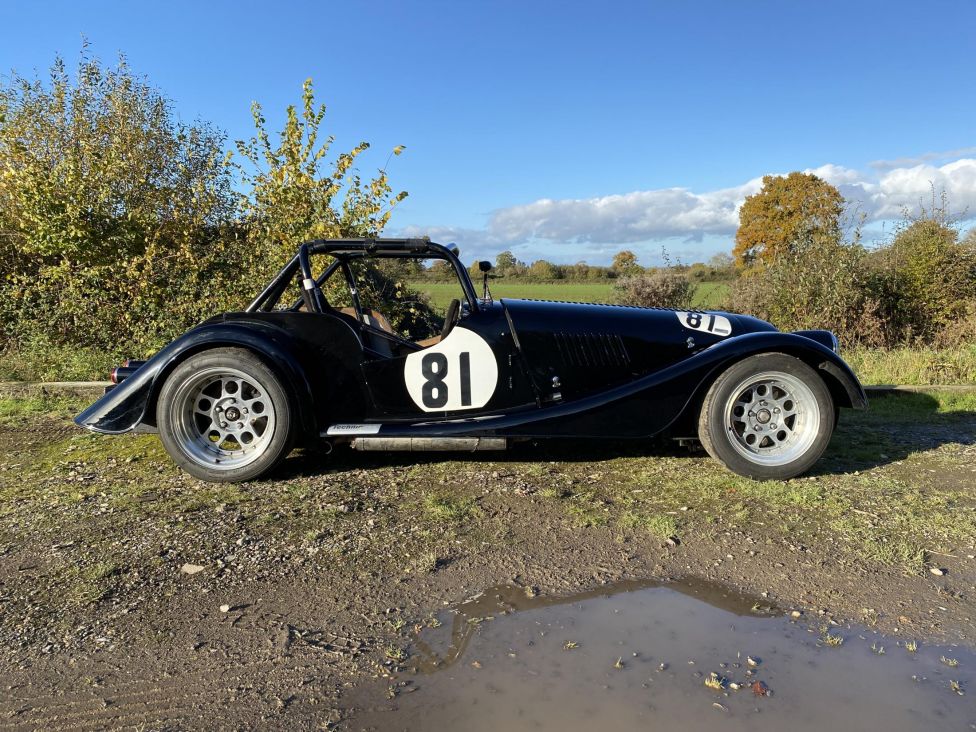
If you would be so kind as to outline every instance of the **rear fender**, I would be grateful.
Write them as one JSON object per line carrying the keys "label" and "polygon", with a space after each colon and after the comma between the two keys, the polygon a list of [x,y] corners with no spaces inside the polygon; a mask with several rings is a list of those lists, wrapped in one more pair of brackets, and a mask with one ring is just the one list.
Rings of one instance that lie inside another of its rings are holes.
{"label": "rear fender", "polygon": [[284,330],[267,324],[250,322],[246,326],[236,323],[214,323],[201,326],[189,331],[171,343],[140,367],[137,371],[79,415],[75,420],[78,425],[97,432],[116,434],[131,431],[156,431],[156,405],[165,380],[178,365],[194,354],[213,348],[224,347],[246,348],[261,358],[280,375],[294,400],[303,433],[314,434],[317,429],[313,408],[312,390],[303,369],[299,349]]}

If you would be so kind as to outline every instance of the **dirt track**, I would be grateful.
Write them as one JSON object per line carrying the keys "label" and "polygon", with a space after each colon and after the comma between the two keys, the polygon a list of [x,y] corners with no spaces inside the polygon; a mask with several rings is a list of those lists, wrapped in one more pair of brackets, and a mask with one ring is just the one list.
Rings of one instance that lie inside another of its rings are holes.
{"label": "dirt track", "polygon": [[[61,418],[27,413],[0,426],[0,729],[183,728],[325,728],[341,724],[347,689],[409,663],[412,639],[434,612],[491,585],[513,584],[546,594],[575,592],[622,578],[699,576],[730,584],[756,596],[757,603],[802,611],[805,623],[859,621],[912,638],[973,642],[976,637],[976,493],[976,413],[918,395],[843,422],[830,453],[812,477],[783,484],[757,484],[731,477],[703,456],[663,449],[648,457],[630,448],[579,445],[524,449],[487,464],[480,457],[416,462],[416,456],[294,455],[276,480],[242,486],[206,486],[175,471],[153,437],[96,438],[78,433]],[[186,564],[204,568],[188,575]]]}

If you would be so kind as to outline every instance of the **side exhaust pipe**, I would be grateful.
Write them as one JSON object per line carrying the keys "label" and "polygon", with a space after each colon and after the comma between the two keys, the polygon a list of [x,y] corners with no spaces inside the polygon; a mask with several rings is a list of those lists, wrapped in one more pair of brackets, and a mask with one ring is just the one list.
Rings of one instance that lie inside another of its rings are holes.
{"label": "side exhaust pipe", "polygon": [[114,367],[110,373],[110,381],[114,384],[119,384],[133,374],[136,369],[130,367],[122,366],[122,367]]}
{"label": "side exhaust pipe", "polygon": [[484,438],[470,437],[448,438],[394,437],[358,437],[352,440],[351,445],[355,450],[366,451],[445,451],[470,452],[496,450],[505,450],[507,446],[507,439],[490,437]]}
{"label": "side exhaust pipe", "polygon": [[130,376],[147,362],[145,361],[126,359],[122,366],[113,368],[110,373],[110,381],[115,385],[119,384]]}

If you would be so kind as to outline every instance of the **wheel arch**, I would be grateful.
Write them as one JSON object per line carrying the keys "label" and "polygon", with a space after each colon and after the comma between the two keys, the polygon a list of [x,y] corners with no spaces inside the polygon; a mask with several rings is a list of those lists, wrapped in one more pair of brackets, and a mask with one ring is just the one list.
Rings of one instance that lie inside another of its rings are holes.
{"label": "wheel arch", "polygon": [[[695,388],[680,415],[673,423],[669,431],[676,436],[694,435],[697,431],[697,420],[707,393],[718,377],[734,364],[746,358],[767,353],[780,353],[794,357],[811,367],[823,381],[831,395],[836,408],[866,409],[868,400],[862,386],[853,372],[840,356],[820,344],[803,337],[786,333],[762,334],[765,338],[755,338],[758,342],[746,348],[730,348],[728,354],[712,363],[706,374]],[[713,348],[734,345],[736,339],[727,341]],[[768,335],[775,335],[779,338],[769,338]]]}
{"label": "wheel arch", "polygon": [[292,399],[297,414],[300,431],[305,434],[318,434],[313,405],[313,393],[295,344],[275,333],[263,333],[263,329],[245,328],[229,325],[206,327],[188,333],[194,337],[166,359],[160,366],[150,388],[141,422],[155,426],[157,422],[156,411],[160,394],[166,381],[172,372],[189,358],[203,352],[220,348],[239,348],[251,352],[282,378],[283,385]]}

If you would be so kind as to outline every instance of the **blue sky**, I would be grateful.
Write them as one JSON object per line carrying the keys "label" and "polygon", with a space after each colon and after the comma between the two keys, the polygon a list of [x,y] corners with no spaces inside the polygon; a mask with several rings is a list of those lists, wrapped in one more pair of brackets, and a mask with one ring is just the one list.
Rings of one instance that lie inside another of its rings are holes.
{"label": "blue sky", "polygon": [[651,264],[664,246],[688,262],[731,247],[736,207],[764,174],[815,169],[860,202],[878,236],[883,222],[927,192],[929,181],[949,191],[953,209],[976,211],[976,3],[970,2],[566,2],[203,2],[131,3],[87,2],[0,2],[0,70],[44,71],[58,52],[73,62],[85,35],[97,56],[110,63],[119,50],[172,99],[183,117],[212,120],[235,138],[250,134],[249,103],[258,99],[275,122],[286,104],[298,101],[302,80],[312,76],[341,148],[368,139],[375,149],[361,166],[365,172],[382,165],[395,144],[408,149],[389,166],[393,184],[410,192],[388,230],[457,241],[469,255],[487,256],[508,247],[524,259],[605,262],[620,248],[631,248]]}

